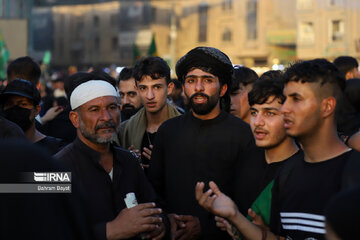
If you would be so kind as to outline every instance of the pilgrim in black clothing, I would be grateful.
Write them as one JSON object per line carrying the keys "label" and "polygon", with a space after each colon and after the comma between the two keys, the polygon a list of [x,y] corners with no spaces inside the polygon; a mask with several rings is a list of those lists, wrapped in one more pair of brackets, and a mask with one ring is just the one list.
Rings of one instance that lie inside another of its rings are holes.
{"label": "pilgrim in black clothing", "polygon": [[209,239],[227,239],[227,235],[216,227],[213,216],[202,209],[196,202],[194,195],[194,189],[196,182],[200,179],[204,181],[216,180],[230,195],[235,174],[234,167],[237,161],[241,161],[245,149],[254,143],[249,126],[241,120],[233,116],[221,109],[221,99],[227,95],[227,86],[230,80],[233,67],[228,57],[218,49],[207,47],[199,47],[192,50],[179,60],[176,66],[177,75],[184,85],[184,93],[189,100],[191,112],[164,122],[158,131],[150,163],[149,178],[158,194],[163,198],[168,212],[177,214],[169,216],[173,227],[177,231],[171,232],[180,239],[194,239],[198,238]]}
{"label": "pilgrim in black clothing", "polygon": [[20,127],[14,123],[10,121],[9,121],[2,116],[0,114],[0,138],[3,139],[13,139],[15,138],[26,139],[26,137],[24,133]]}
{"label": "pilgrim in black clothing", "polygon": [[[281,82],[282,72],[271,70],[264,73],[258,80],[254,82],[251,90],[248,95],[249,109],[250,114],[249,123],[254,136],[256,146],[249,148],[244,161],[238,162],[236,167],[235,190],[234,200],[242,214],[247,215],[248,210],[257,197],[268,185],[275,177],[278,169],[287,161],[291,161],[295,158],[303,157],[297,146],[294,139],[286,134],[283,115],[281,109],[285,100],[283,93],[284,84]],[[270,218],[262,216],[265,220]]]}
{"label": "pilgrim in black clothing", "polygon": [[41,109],[40,102],[40,93],[34,84],[29,81],[21,79],[15,79],[8,84],[0,96],[0,104],[2,104],[2,110],[5,118],[15,123],[24,131],[25,135],[29,141],[48,150],[52,154],[54,154],[60,150],[66,143],[60,139],[46,136],[36,129],[35,125],[36,121],[35,118],[39,113]]}
{"label": "pilgrim in black clothing", "polygon": [[[0,239],[35,239],[44,240],[48,239],[71,240],[89,240],[94,239],[92,234],[91,227],[87,212],[82,203],[83,196],[75,179],[71,179],[71,193],[48,193],[44,192],[30,193],[16,193],[2,192],[0,195]],[[0,141],[0,184],[27,184],[23,178],[23,174],[37,172],[64,172],[64,168],[59,163],[55,161],[47,151],[25,140],[18,140],[12,140]],[[46,184],[43,182],[38,182],[40,187]]]}
{"label": "pilgrim in black clothing", "polygon": [[126,208],[125,202],[126,194],[131,192],[135,193],[138,203],[143,203],[152,202],[159,203],[157,196],[142,170],[136,157],[128,151],[119,147],[111,146],[114,158],[113,163],[113,168],[110,175],[99,163],[100,157],[100,153],[89,147],[78,138],[75,141],[67,146],[55,156],[65,166],[67,171],[71,171],[73,175],[79,182],[80,186],[84,192],[86,201],[85,203],[89,212],[90,218],[93,225],[94,232],[97,239],[106,239],[106,223],[114,219],[122,210]]}
{"label": "pilgrim in black clothing", "polygon": [[[288,169],[284,166],[279,173],[279,175],[275,180],[273,188],[270,227],[272,232],[284,237],[294,239],[325,239],[325,221],[324,212],[326,203],[337,193],[360,184],[360,177],[358,176],[360,164],[359,162],[360,156],[359,152],[352,150],[331,159],[322,162],[310,163],[303,160],[297,161]],[[355,169],[358,175],[353,174]]]}
{"label": "pilgrim in black clothing", "polygon": [[[157,237],[162,238],[165,234],[165,224],[166,218],[161,216],[161,209],[155,207],[156,195],[139,164],[136,157],[126,150],[116,147],[111,143],[117,138],[117,131],[120,121],[120,98],[115,88],[110,83],[100,80],[91,80],[80,84],[71,92],[70,101],[72,110],[69,117],[72,123],[77,129],[77,139],[57,154],[55,157],[60,160],[80,183],[86,197],[84,204],[88,210],[96,239],[132,239],[140,234],[144,237],[151,238]],[[129,202],[125,201],[129,194],[136,197]]]}
{"label": "pilgrim in black clothing", "polygon": [[168,212],[186,215],[192,215],[197,216],[200,220],[202,231],[202,236],[206,239],[226,239],[227,235],[215,226],[215,222],[212,215],[208,213],[198,205],[194,196],[194,187],[197,181],[208,181],[213,180],[217,182],[227,194],[232,195],[232,188],[236,173],[234,167],[238,161],[244,158],[244,150],[252,144],[252,136],[247,124],[241,120],[225,112],[221,112],[216,118],[208,120],[201,120],[188,113],[165,122],[159,129],[152,155],[149,176],[151,182],[164,201]]}
{"label": "pilgrim in black clothing", "polygon": [[279,235],[288,239],[324,239],[324,206],[331,197],[342,189],[358,185],[360,181],[360,173],[359,153],[348,148],[339,138],[336,130],[335,113],[337,103],[345,86],[345,80],[336,67],[325,59],[317,59],[296,63],[287,69],[284,75],[285,85],[283,93],[287,97],[281,109],[284,119],[287,134],[297,139],[303,150],[304,157],[300,163],[289,169],[288,164],[295,161],[285,163],[274,182],[270,226],[271,232],[267,229],[259,227],[246,219],[238,210],[235,204],[219,190],[214,183],[210,182],[211,190],[204,193],[204,182],[196,185],[196,195],[200,205],[217,215],[227,218],[241,233],[246,239],[275,238]]}

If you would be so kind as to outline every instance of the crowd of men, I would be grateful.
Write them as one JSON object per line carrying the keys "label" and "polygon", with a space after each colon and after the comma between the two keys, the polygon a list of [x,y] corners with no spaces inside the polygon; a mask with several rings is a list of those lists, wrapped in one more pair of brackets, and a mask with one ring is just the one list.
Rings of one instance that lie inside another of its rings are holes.
{"label": "crowd of men", "polygon": [[[124,68],[116,79],[102,71],[80,72],[53,80],[54,92],[39,82],[41,72],[39,66],[30,57],[21,57],[8,65],[8,83],[0,93],[0,151],[2,164],[7,166],[0,171],[0,180],[8,183],[11,172],[64,171],[72,173],[72,193],[6,194],[0,198],[1,219],[0,224],[0,239],[17,238],[11,219],[20,218],[22,225],[17,226],[23,237],[41,239],[160,239],[183,240],[210,239],[357,239],[360,190],[360,98],[360,75],[357,60],[348,56],[339,57],[332,63],[324,58],[293,63],[284,71],[267,71],[260,76],[249,67],[234,65],[225,53],[213,47],[195,47],[178,60],[175,68],[178,79],[171,79],[169,65],[160,57],[140,58],[134,66]],[[37,222],[47,229],[40,234],[34,230]]]}

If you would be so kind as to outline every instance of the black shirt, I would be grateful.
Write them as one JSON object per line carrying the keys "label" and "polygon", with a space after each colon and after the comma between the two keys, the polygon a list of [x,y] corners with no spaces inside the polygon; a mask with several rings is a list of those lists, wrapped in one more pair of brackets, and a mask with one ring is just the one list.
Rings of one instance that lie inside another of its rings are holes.
{"label": "black shirt", "polygon": [[229,114],[222,111],[216,118],[209,120],[202,120],[195,118],[191,112],[165,121],[160,127],[157,132],[148,176],[155,189],[161,196],[165,202],[168,212],[173,213],[191,215],[199,217],[202,229],[202,237],[205,239],[226,239],[230,237],[227,234],[219,230],[215,225],[214,216],[199,206],[194,195],[195,186],[197,181],[202,181],[207,182],[211,180],[215,181],[226,194],[232,196],[232,183],[234,179],[235,170],[234,167],[237,161],[243,160],[243,151],[254,142],[249,126],[241,120]]}
{"label": "black shirt", "polygon": [[128,192],[134,192],[137,199],[138,203],[153,202],[158,202],[155,192],[143,172],[136,158],[128,151],[119,147],[111,146],[114,155],[113,166],[113,179],[111,180],[109,175],[99,163],[100,158],[100,154],[86,145],[78,138],[75,141],[67,146],[54,157],[58,159],[71,171],[73,175],[79,182],[84,191],[86,198],[86,203],[94,227],[94,231],[97,239],[106,239],[106,223],[114,219],[122,209],[126,208],[124,200]]}
{"label": "black shirt", "polygon": [[16,124],[12,122],[1,116],[0,117],[0,139],[24,139],[22,140],[26,139],[26,137],[24,133],[20,127]]}
{"label": "black shirt", "polygon": [[[144,147],[151,149],[149,146],[154,144],[155,140],[156,132],[152,133],[145,131],[142,141],[141,146],[141,162],[144,164],[149,164],[149,159],[148,159],[142,154],[144,151]],[[144,167],[144,171],[147,176],[148,171],[147,170],[149,169],[145,168]]]}
{"label": "black shirt", "polygon": [[[87,212],[80,200],[82,196],[78,190],[76,182],[72,179],[71,187],[73,193],[49,193],[45,192],[37,193],[0,193],[0,239],[47,239],[70,240],[90,240],[94,239],[92,235],[91,227]],[[58,163],[52,159],[50,154],[34,144],[17,139],[15,140],[0,140],[0,154],[1,158],[0,179],[0,183],[20,183],[27,180],[22,176],[24,172],[63,172],[64,170]],[[45,183],[38,182],[39,186]]]}
{"label": "black shirt", "polygon": [[[290,170],[284,166],[279,173],[274,184],[272,198],[272,214],[270,223],[272,232],[285,237],[291,237],[291,239],[325,239],[325,225],[324,208],[329,199],[341,190],[343,185],[343,180],[348,178],[346,169],[348,164],[355,160],[357,163],[360,159],[360,153],[352,150],[334,158],[322,162],[310,163],[303,160],[295,163]],[[359,176],[360,172],[359,164],[351,166],[354,171],[354,167]],[[281,172],[287,170],[287,175]],[[286,179],[279,180],[286,175]],[[359,180],[357,183],[353,182],[354,185],[359,184]],[[285,181],[285,184],[280,183]]]}
{"label": "black shirt", "polygon": [[234,188],[234,196],[233,200],[237,205],[241,213],[246,216],[248,209],[258,196],[264,189],[275,177],[277,172],[282,166],[286,161],[291,160],[295,158],[303,158],[303,152],[300,150],[293,155],[286,159],[280,162],[276,162],[268,164],[265,158],[265,150],[258,147],[254,146],[248,150],[245,159],[237,164],[236,168],[236,172]]}
{"label": "black shirt", "polygon": [[47,136],[42,139],[34,143],[35,145],[39,146],[48,150],[51,155],[53,155],[60,151],[67,143],[64,140],[57,138],[49,136]]}

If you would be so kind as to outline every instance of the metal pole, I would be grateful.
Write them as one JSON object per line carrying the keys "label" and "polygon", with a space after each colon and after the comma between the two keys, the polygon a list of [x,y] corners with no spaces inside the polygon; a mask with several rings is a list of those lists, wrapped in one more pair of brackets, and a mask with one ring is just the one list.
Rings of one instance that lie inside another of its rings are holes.
{"label": "metal pole", "polygon": [[172,12],[171,17],[170,36],[170,47],[171,63],[171,67],[174,72],[175,69],[176,51],[176,45],[177,31],[176,20],[177,20],[175,8],[175,0],[172,0],[171,10]]}
{"label": "metal pole", "polygon": [[32,55],[33,53],[33,27],[32,16],[33,0],[29,0],[28,2],[29,4],[27,10],[28,29],[28,38],[29,36],[28,43],[28,55]]}

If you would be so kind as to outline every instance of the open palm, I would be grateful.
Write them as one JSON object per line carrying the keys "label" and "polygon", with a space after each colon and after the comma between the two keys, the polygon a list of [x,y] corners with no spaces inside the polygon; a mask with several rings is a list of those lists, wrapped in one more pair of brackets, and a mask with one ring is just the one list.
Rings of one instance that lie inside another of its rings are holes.
{"label": "open palm", "polygon": [[197,198],[199,204],[207,210],[211,212],[215,215],[217,215],[225,218],[229,218],[235,216],[237,211],[237,208],[235,204],[229,197],[222,193],[218,187],[214,182],[210,181],[209,183],[210,189],[204,193],[203,191],[204,187],[204,183],[198,183],[196,186],[196,200]]}

